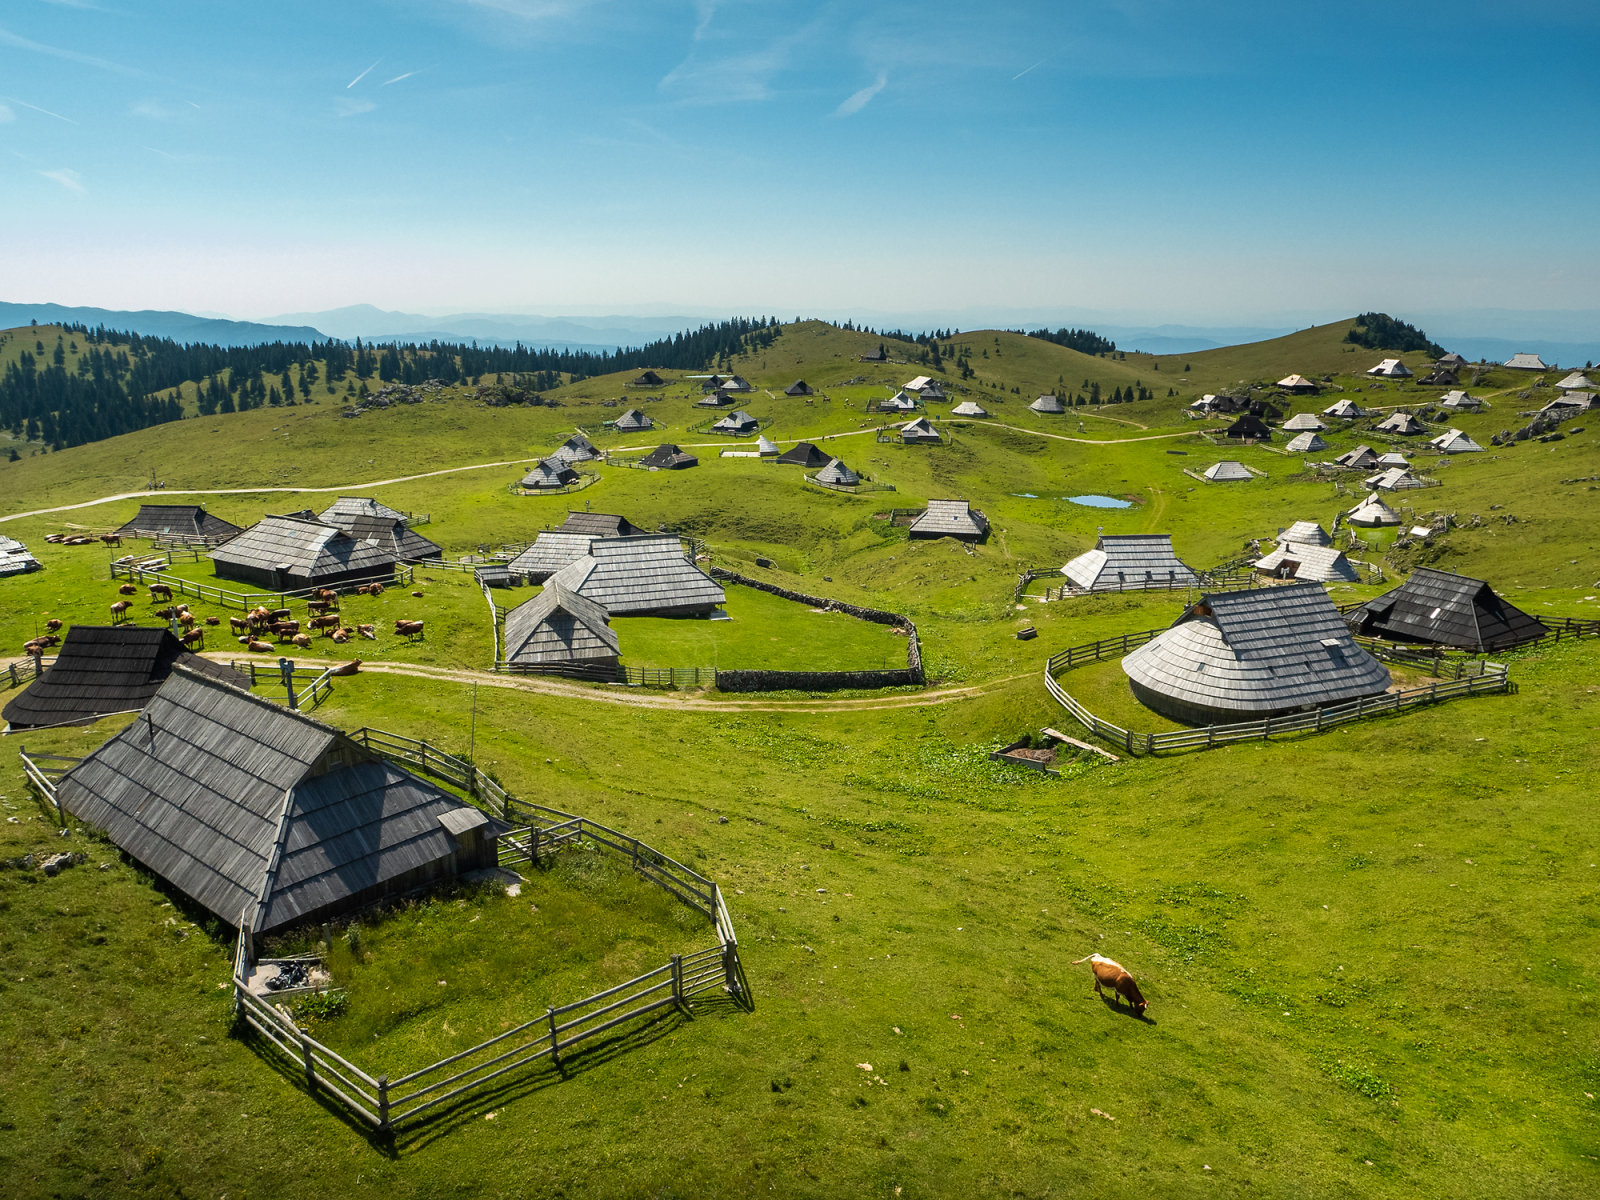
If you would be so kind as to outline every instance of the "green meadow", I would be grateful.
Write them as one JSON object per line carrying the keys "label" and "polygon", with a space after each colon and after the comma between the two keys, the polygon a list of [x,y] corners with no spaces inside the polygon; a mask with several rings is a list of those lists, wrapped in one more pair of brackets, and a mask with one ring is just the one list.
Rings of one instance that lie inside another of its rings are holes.
{"label": "green meadow", "polygon": [[[0,581],[0,643],[16,654],[47,618],[99,623],[116,594],[106,548],[46,544],[46,532],[112,529],[135,509],[153,469],[174,503],[196,498],[237,524],[359,493],[432,518],[421,530],[455,556],[527,540],[584,506],[701,538],[713,563],[798,590],[906,613],[918,624],[931,684],[925,691],[767,696],[471,687],[492,659],[488,605],[469,575],[419,567],[413,586],[345,603],[380,633],[340,654],[436,674],[343,677],[315,715],[342,729],[371,724],[474,756],[516,795],[626,830],[720,883],[738,933],[754,1011],[713,1004],[638,1028],[385,1143],[368,1137],[232,1030],[226,985],[233,938],[84,829],[65,836],[25,789],[16,750],[86,754],[123,721],[7,737],[0,754],[0,1041],[10,1049],[0,1096],[0,1161],[9,1195],[57,1195],[956,1196],[1591,1196],[1600,1185],[1599,858],[1593,811],[1600,643],[1583,639],[1505,655],[1518,689],[1307,735],[1161,759],[1067,759],[1057,780],[987,760],[1021,732],[1075,727],[1039,681],[1048,653],[1176,619],[1184,593],[1043,601],[1044,579],[1012,598],[1023,566],[1058,566],[1106,533],[1167,532],[1192,566],[1227,564],[1296,519],[1331,521],[1364,493],[1266,447],[1215,447],[1183,410],[1199,394],[1294,373],[1333,377],[1323,396],[1287,400],[1285,412],[1320,411],[1342,393],[1369,407],[1422,404],[1444,390],[1374,385],[1359,373],[1386,354],[1345,345],[1343,322],[1260,344],[1183,356],[1095,358],[1000,330],[955,335],[975,375],[959,383],[995,417],[948,425],[953,446],[879,443],[864,405],[929,367],[856,361],[880,339],[806,321],[731,366],[758,387],[739,401],[785,443],[808,437],[895,491],[841,497],[804,486],[799,469],[719,456],[683,371],[646,401],[619,375],[553,388],[554,407],[488,409],[464,394],[342,418],[343,399],[200,419],[0,465],[0,517],[63,505],[89,506],[0,521],[46,568]],[[344,1008],[305,1019],[364,1068],[396,1074],[704,944],[700,919],[601,858],[579,853],[504,887],[446,891],[335,930],[329,956]],[[1390,498],[1412,518],[1453,512],[1457,525],[1413,559],[1483,577],[1532,613],[1600,617],[1593,524],[1597,428],[1418,466],[1442,485]],[[617,620],[625,662],[666,666],[901,666],[906,642],[885,628],[730,586],[727,621]],[[605,447],[698,444],[699,468],[656,474],[600,465],[600,482],[568,497],[517,497],[508,485],[577,428]],[[969,499],[994,526],[980,546],[911,541],[885,514],[946,496]],[[1494,407],[1450,420],[1483,444],[1551,394],[1507,371],[1470,386]],[[1113,721],[1155,731],[1169,724],[1138,707],[1113,661],[1072,672],[1068,685]],[[1026,411],[1038,393],[1084,382],[1151,388],[1153,399],[1048,418]],[[1145,1021],[1096,998],[1083,956],[1098,951],[1129,966],[1151,1004]],[[1184,474],[1229,457],[1265,473],[1245,484],[1203,484]],[[90,859],[50,880],[15,860],[65,849]],[[664,427],[629,441],[602,425],[635,404]],[[1330,459],[1362,441],[1389,450],[1364,421],[1327,431]],[[1386,536],[1353,553],[1399,581]],[[1087,509],[1063,499],[1091,492],[1129,498],[1127,509]],[[426,618],[425,640],[387,636],[395,617]],[[832,398],[785,398],[800,377]],[[1333,591],[1339,603],[1383,590],[1364,583]],[[220,634],[209,652],[244,656]],[[173,568],[209,581],[208,563]]]}

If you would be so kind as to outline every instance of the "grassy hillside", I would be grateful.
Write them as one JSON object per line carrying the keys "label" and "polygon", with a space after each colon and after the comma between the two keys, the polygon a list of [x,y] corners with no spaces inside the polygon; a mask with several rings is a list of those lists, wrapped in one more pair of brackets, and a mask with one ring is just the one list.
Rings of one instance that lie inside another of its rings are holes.
{"label": "grassy hillside", "polygon": [[[385,1147],[367,1141],[229,1032],[224,980],[231,941],[84,832],[63,837],[25,794],[15,754],[1,756],[0,1039],[13,1049],[0,1096],[0,1162],[11,1194],[738,1195],[1482,1196],[1594,1194],[1600,1140],[1595,834],[1590,814],[1597,642],[1506,655],[1519,690],[1311,736],[1168,759],[1069,763],[1059,781],[989,763],[986,753],[1023,731],[1071,724],[1037,679],[1050,651],[1175,620],[1182,595],[1012,600],[1020,567],[1064,562],[1104,533],[1169,532],[1185,560],[1209,568],[1297,519],[1331,520],[1360,496],[1359,481],[1317,480],[1280,446],[1215,447],[1185,410],[1196,394],[1297,373],[1332,376],[1324,395],[1286,402],[1284,412],[1319,411],[1340,394],[1381,409],[1433,400],[1437,390],[1375,384],[1360,373],[1380,355],[1344,346],[1345,323],[1195,356],[1098,358],[993,330],[952,337],[975,377],[943,376],[995,414],[989,422],[936,419],[955,441],[939,449],[878,442],[867,404],[927,370],[915,345],[889,344],[908,363],[860,364],[877,337],[803,322],[762,350],[721,364],[757,385],[741,403],[783,441],[809,437],[896,491],[844,497],[804,486],[799,469],[719,456],[691,371],[639,390],[628,372],[553,388],[558,407],[485,407],[467,389],[346,419],[340,401],[185,421],[0,467],[0,533],[26,540],[46,570],[0,581],[0,645],[15,649],[50,617],[99,622],[114,596],[105,548],[45,544],[45,532],[117,525],[153,469],[173,502],[200,488],[210,509],[241,524],[351,491],[433,518],[421,530],[455,555],[531,537],[575,505],[696,534],[717,562],[774,582],[912,614],[931,675],[965,694],[751,700],[738,712],[630,691],[628,704],[373,672],[342,680],[317,716],[342,728],[370,724],[466,750],[519,794],[628,829],[723,884],[757,1009],[664,1022]],[[443,898],[366,927],[361,958],[338,938],[334,964],[351,1005],[318,1033],[374,1068],[424,1058],[610,981],[697,935],[643,895],[574,861],[513,898],[483,893]],[[1429,562],[1485,577],[1532,612],[1600,616],[1593,522],[1600,428],[1580,418],[1565,438],[1440,461],[1406,449],[1442,486],[1391,498],[1411,519],[1451,511],[1460,523],[1423,553]],[[885,665],[905,644],[880,628],[734,591],[729,622],[618,621],[626,659],[658,665]],[[456,669],[488,665],[489,613],[469,576],[421,568],[414,587],[348,602],[356,620],[426,617],[427,639],[356,644],[373,664]],[[565,498],[512,495],[524,465],[580,428],[604,447],[693,444],[702,466],[670,474],[601,466],[599,482]],[[885,513],[944,497],[967,498],[994,523],[983,545],[910,541]],[[1549,396],[1533,379],[1491,371],[1471,387],[1494,407],[1450,420],[1483,443]],[[1129,965],[1153,1003],[1143,1023],[1096,1000],[1081,957],[1095,949]],[[1155,398],[1047,419],[1026,410],[1034,395],[1091,379],[1107,391],[1142,383]],[[1073,680],[1106,714],[1154,729],[1111,663]],[[12,738],[39,752],[86,753],[115,722]],[[1184,473],[1228,457],[1265,473],[1245,484],[1207,485]],[[50,880],[14,860],[66,847],[92,860]],[[664,428],[629,440],[602,428],[628,406],[644,407]],[[1361,442],[1390,449],[1365,420],[1329,431],[1327,459]],[[1354,555],[1400,577],[1382,534]],[[1125,509],[1087,509],[1067,499],[1091,492],[1129,499]],[[808,402],[781,391],[799,377],[827,393]]]}

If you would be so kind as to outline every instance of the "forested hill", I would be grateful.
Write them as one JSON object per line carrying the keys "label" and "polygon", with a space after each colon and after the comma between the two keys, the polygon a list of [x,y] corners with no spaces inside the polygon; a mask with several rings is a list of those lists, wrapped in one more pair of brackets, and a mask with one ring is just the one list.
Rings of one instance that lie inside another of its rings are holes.
{"label": "forested hill", "polygon": [[173,340],[75,325],[19,328],[0,335],[0,425],[17,439],[60,449],[183,418],[186,384],[202,415],[273,405],[293,405],[311,399],[320,380],[327,396],[340,384],[352,392],[369,379],[410,384],[435,378],[447,384],[465,382],[487,374],[512,374],[536,389],[557,386],[563,381],[637,368],[694,369],[738,353],[767,347],[779,335],[776,318],[735,318],[613,353],[442,343],[368,345],[338,341],[279,342],[233,347],[210,344],[181,344]]}

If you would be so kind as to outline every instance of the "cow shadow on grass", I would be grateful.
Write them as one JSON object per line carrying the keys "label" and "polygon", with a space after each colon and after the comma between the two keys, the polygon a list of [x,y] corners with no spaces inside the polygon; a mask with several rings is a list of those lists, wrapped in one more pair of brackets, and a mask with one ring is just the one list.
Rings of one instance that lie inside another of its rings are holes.
{"label": "cow shadow on grass", "polygon": [[1133,1019],[1145,1025],[1154,1026],[1158,1023],[1155,1020],[1131,1005],[1125,1005],[1116,997],[1102,994],[1098,996],[1104,1007],[1123,1017]]}

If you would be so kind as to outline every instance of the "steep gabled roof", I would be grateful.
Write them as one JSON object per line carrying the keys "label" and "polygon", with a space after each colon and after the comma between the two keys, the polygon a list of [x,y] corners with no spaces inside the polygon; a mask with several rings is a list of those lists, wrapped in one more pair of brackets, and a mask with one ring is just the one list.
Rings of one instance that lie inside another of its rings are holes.
{"label": "steep gabled roof", "polygon": [[1271,440],[1271,431],[1262,418],[1253,414],[1247,413],[1240,416],[1224,430],[1224,436],[1230,438],[1264,440]]}
{"label": "steep gabled roof", "polygon": [[780,453],[779,445],[764,434],[759,434],[758,439],[758,454],[763,457],[777,457]]}
{"label": "steep gabled roof", "polygon": [[1414,373],[1398,358],[1389,358],[1381,361],[1375,366],[1368,369],[1366,373],[1371,376],[1395,378],[1408,378]]}
{"label": "steep gabled roof", "polygon": [[674,443],[661,445],[640,460],[641,466],[668,469],[681,469],[698,465],[698,458],[694,455],[684,451]]}
{"label": "steep gabled roof", "polygon": [[343,521],[356,517],[383,518],[403,522],[405,514],[370,497],[339,497],[334,503],[318,515],[318,519],[325,523],[343,526]]}
{"label": "steep gabled roof", "polygon": [[615,659],[619,654],[618,636],[609,626],[609,614],[603,605],[579,595],[551,579],[538,595],[506,613],[504,632],[505,659],[513,664],[524,665],[582,662],[599,659]]}
{"label": "steep gabled roof", "polygon": [[548,461],[568,464],[602,458],[601,452],[583,434],[574,434],[548,457]]}
{"label": "steep gabled roof", "polygon": [[114,531],[122,536],[165,537],[195,537],[228,538],[241,532],[241,528],[209,513],[200,505],[176,505],[142,504],[136,516]]}
{"label": "steep gabled roof", "polygon": [[269,516],[208,553],[215,563],[269,571],[284,567],[295,577],[313,580],[322,577],[365,571],[376,573],[395,564],[394,548],[356,539],[338,527],[302,516]]}
{"label": "steep gabled roof", "polygon": [[919,536],[948,536],[960,538],[981,538],[988,529],[986,514],[972,508],[967,500],[929,500],[926,510],[913,520],[909,528],[911,534]]}
{"label": "steep gabled roof", "polygon": [[1348,398],[1342,398],[1322,411],[1322,415],[1344,419],[1354,419],[1368,415],[1356,403]]}
{"label": "steep gabled roof", "polygon": [[1452,428],[1445,433],[1430,440],[1429,444],[1447,454],[1477,452],[1482,452],[1484,448],[1459,429]]}
{"label": "steep gabled roof", "polygon": [[1398,452],[1388,452],[1377,457],[1377,465],[1383,467],[1409,467],[1410,462],[1404,455]]}
{"label": "steep gabled roof", "polygon": [[805,380],[801,379],[795,382],[785,389],[785,394],[791,396],[803,396],[813,394],[814,390]]}
{"label": "steep gabled roof", "polygon": [[759,427],[759,421],[748,413],[742,410],[738,410],[722,418],[712,426],[713,431],[721,432],[744,433],[756,431]]}
{"label": "steep gabled roof", "polygon": [[440,788],[387,763],[326,725],[233,687],[178,666],[137,719],[61,778],[60,801],[76,818],[105,831],[120,848],[228,924],[237,925],[243,913],[257,933],[277,929],[358,901],[398,879],[454,854],[455,840],[440,821],[445,815],[473,811]]}
{"label": "steep gabled roof", "polygon": [[1364,469],[1377,463],[1378,457],[1373,448],[1365,444],[1361,444],[1351,450],[1337,457],[1334,461],[1341,466],[1354,469]]}
{"label": "steep gabled roof", "polygon": [[832,458],[810,441],[801,441],[778,457],[776,463],[784,465],[800,465],[806,467],[822,467]]}
{"label": "steep gabled roof", "polygon": [[1354,631],[1379,637],[1438,644],[1483,652],[1503,650],[1541,638],[1550,632],[1540,621],[1500,598],[1486,581],[1419,566],[1403,584],[1348,614],[1346,620]]}
{"label": "steep gabled roof", "polygon": [[0,535],[0,577],[29,572],[40,569],[41,565],[27,549],[24,543],[5,535]]}
{"label": "steep gabled roof", "polygon": [[1405,467],[1392,467],[1367,478],[1364,482],[1368,488],[1382,490],[1403,490],[1420,488],[1426,485]]}
{"label": "steep gabled roof", "polygon": [[1597,385],[1583,371],[1574,371],[1553,385],[1560,391],[1580,390],[1590,390],[1595,389]]}
{"label": "steep gabled roof", "polygon": [[1328,546],[1332,544],[1332,539],[1328,532],[1316,521],[1299,521],[1292,524],[1278,534],[1276,541],[1280,544],[1287,542],[1297,544],[1319,546]]}
{"label": "steep gabled roof", "polygon": [[899,429],[903,440],[913,440],[936,441],[942,440],[941,436],[929,420],[925,417],[919,417],[914,420],[903,424]]}
{"label": "steep gabled roof", "polygon": [[1174,709],[1223,714],[1237,720],[1331,704],[1383,692],[1391,681],[1386,668],[1356,644],[1320,584],[1307,583],[1207,595],[1189,607],[1171,628],[1123,658],[1122,667],[1146,703],[1172,702]]}
{"label": "steep gabled roof", "polygon": [[539,461],[520,481],[520,486],[532,489],[557,489],[578,481],[578,472],[566,462],[547,458]]}
{"label": "steep gabled roof", "polygon": [[973,400],[965,400],[955,406],[951,411],[952,415],[959,416],[986,417],[990,414]]}
{"label": "steep gabled roof", "polygon": [[1170,534],[1138,534],[1134,535],[1101,535],[1095,549],[1087,551],[1067,563],[1061,570],[1079,588],[1097,591],[1139,590],[1150,588],[1164,589],[1175,583],[1179,586],[1199,584],[1198,575],[1175,555]]}
{"label": "steep gabled roof", "polygon": [[707,612],[725,601],[724,590],[686,559],[676,534],[593,540],[588,555],[565,566],[548,581],[602,605],[612,617],[681,612]]}
{"label": "steep gabled roof", "polygon": [[860,476],[836,457],[818,471],[816,478],[817,482],[839,486],[854,486],[860,483]]}
{"label": "steep gabled roof", "polygon": [[213,663],[188,650],[168,629],[159,627],[74,625],[68,629],[53,665],[7,703],[1,715],[15,729],[55,725],[88,720],[104,715],[140,709],[149,701],[178,664],[240,687],[249,687],[249,677],[229,667]]}
{"label": "steep gabled roof", "polygon": [[1321,545],[1309,543],[1298,544],[1280,536],[1276,548],[1252,564],[1254,568],[1266,574],[1298,580],[1322,583],[1339,581],[1359,582],[1359,575],[1343,553],[1330,545]]}
{"label": "steep gabled roof", "polygon": [[320,515],[318,520],[342,529],[356,539],[388,548],[401,560],[412,561],[443,558],[443,548],[406,525],[402,514],[371,499],[359,498],[342,498]]}
{"label": "steep gabled roof", "polygon": [[1426,432],[1426,427],[1412,414],[1402,411],[1397,411],[1392,413],[1375,427],[1378,431],[1399,436],[1413,436]]}
{"label": "steep gabled roof", "polygon": [[666,381],[654,370],[646,369],[633,379],[631,383],[636,386],[660,386]]}
{"label": "steep gabled roof", "polygon": [[638,408],[631,408],[619,416],[613,424],[613,430],[620,432],[628,432],[648,430],[655,427],[654,420]]}
{"label": "steep gabled roof", "polygon": [[1315,382],[1300,374],[1292,374],[1276,382],[1277,386],[1284,389],[1294,391],[1306,391],[1313,392],[1319,389]]}
{"label": "steep gabled roof", "polygon": [[626,517],[615,514],[570,510],[559,530],[562,533],[583,533],[592,536],[607,537],[630,536],[651,532],[631,523]]}
{"label": "steep gabled roof", "polygon": [[1454,409],[1473,410],[1482,409],[1485,405],[1484,401],[1461,389],[1455,389],[1447,392],[1440,398],[1440,405]]}
{"label": "steep gabled roof", "polygon": [[524,574],[540,579],[546,578],[572,562],[588,555],[590,545],[596,534],[563,529],[558,531],[543,531],[537,537],[534,543],[507,564],[507,570],[512,574]]}

